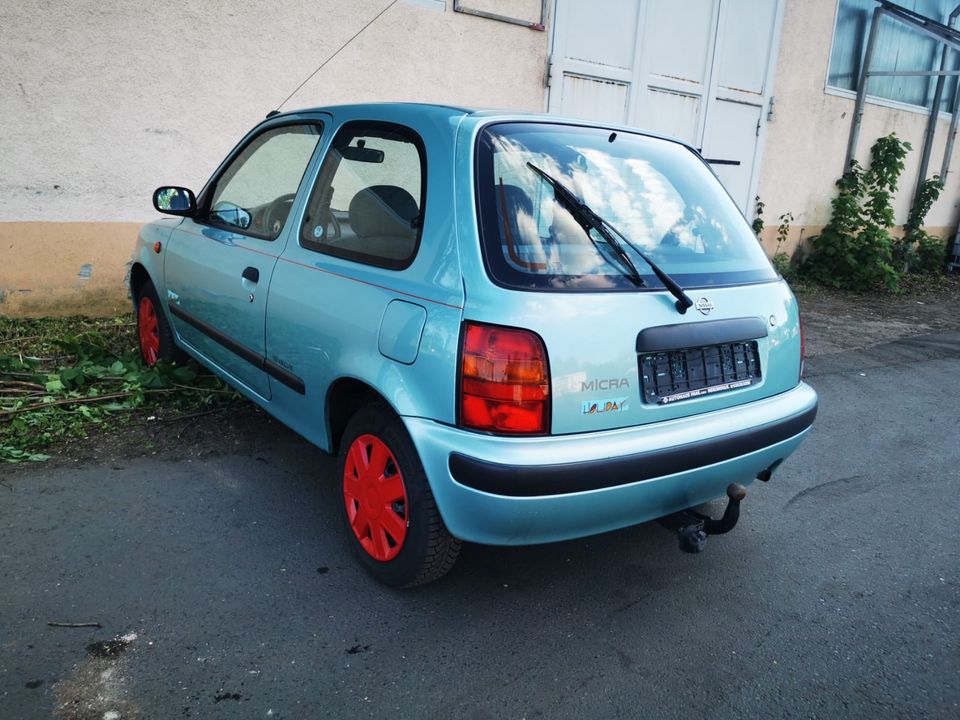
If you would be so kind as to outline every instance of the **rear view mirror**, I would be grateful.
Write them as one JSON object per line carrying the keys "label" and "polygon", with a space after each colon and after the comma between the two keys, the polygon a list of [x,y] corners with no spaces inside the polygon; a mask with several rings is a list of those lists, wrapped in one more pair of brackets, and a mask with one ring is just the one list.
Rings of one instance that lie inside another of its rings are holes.
{"label": "rear view mirror", "polygon": [[341,154],[344,159],[368,163],[382,163],[384,160],[384,152],[381,150],[369,148],[353,146],[347,146],[340,149]]}
{"label": "rear view mirror", "polygon": [[194,193],[187,188],[175,186],[164,186],[155,190],[153,196],[153,204],[156,210],[162,213],[180,216],[186,216],[193,215],[196,210],[196,199]]}

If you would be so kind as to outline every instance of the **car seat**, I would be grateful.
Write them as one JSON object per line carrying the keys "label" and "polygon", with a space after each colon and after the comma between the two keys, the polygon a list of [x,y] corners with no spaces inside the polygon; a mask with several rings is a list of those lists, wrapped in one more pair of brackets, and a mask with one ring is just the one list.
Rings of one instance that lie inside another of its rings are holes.
{"label": "car seat", "polygon": [[356,193],[349,205],[349,220],[351,228],[359,240],[355,249],[363,253],[393,260],[405,260],[414,253],[420,214],[417,203],[410,193],[400,187],[388,185],[378,185],[365,188]]}

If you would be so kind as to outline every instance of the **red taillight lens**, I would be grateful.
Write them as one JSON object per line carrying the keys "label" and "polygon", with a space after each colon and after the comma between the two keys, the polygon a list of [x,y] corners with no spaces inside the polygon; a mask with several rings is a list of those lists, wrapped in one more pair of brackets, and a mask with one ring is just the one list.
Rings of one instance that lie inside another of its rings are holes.
{"label": "red taillight lens", "polygon": [[550,379],[546,353],[542,340],[535,333],[520,329],[467,322],[463,329],[460,375],[460,424],[468,428],[510,434],[543,434],[548,433],[550,401]]}

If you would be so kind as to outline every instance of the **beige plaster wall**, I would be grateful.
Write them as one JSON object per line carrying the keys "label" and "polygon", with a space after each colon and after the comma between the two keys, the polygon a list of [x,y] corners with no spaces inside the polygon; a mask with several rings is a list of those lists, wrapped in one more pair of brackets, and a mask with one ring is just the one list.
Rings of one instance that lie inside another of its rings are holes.
{"label": "beige plaster wall", "polygon": [[128,260],[140,223],[108,222],[3,222],[0,228],[0,316],[23,317],[76,315],[106,316],[124,312],[131,308],[125,282]]}
{"label": "beige plaster wall", "polygon": [[[116,302],[96,303],[91,290],[110,272],[110,287],[120,287],[133,240],[128,223],[142,223],[156,216],[149,197],[158,184],[183,184],[198,190],[219,162],[246,131],[284,100],[320,64],[386,6],[390,0],[171,0],[154,4],[123,0],[75,0],[69,3],[0,2],[0,293],[0,314],[61,312],[60,299],[73,298],[72,311],[101,312]],[[399,0],[311,79],[283,109],[350,102],[397,100],[543,110],[548,33],[453,12],[453,1]],[[483,0],[474,4],[488,11],[539,20],[540,0]],[[77,285],[78,266],[93,262],[91,281]],[[50,290],[63,280],[63,293]],[[76,249],[81,241],[88,246],[85,254]]]}
{"label": "beige plaster wall", "polygon": [[[794,217],[790,238],[782,250],[792,252],[797,242],[820,231],[830,216],[830,203],[835,194],[835,182],[842,174],[855,100],[824,92],[833,33],[837,0],[786,0],[774,88],[775,108],[773,120],[768,125],[758,191],[761,201],[766,202],[764,244],[770,254],[774,250],[778,215],[791,211]],[[892,132],[912,143],[914,149],[908,156],[894,205],[898,224],[906,220],[918,175],[918,167],[928,115],[922,112],[891,108],[867,101],[856,158],[862,163],[868,162],[870,147],[876,139]],[[960,195],[960,146],[955,146],[945,189],[927,217],[928,230],[948,234],[956,227]],[[940,118],[927,174],[939,172],[949,123],[946,118]]]}

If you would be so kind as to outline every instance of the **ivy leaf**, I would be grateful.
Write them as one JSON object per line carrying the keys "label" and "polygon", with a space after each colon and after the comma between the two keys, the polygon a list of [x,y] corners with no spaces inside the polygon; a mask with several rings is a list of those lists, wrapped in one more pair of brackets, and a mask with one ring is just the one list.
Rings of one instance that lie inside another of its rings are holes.
{"label": "ivy leaf", "polygon": [[45,387],[46,392],[50,393],[57,392],[62,392],[65,388],[63,383],[59,378],[55,378],[46,382]]}
{"label": "ivy leaf", "polygon": [[195,369],[189,365],[182,366],[179,366],[174,369],[172,373],[174,377],[178,382],[187,383],[194,381],[197,377],[197,373]]}

